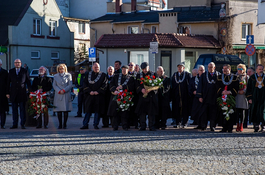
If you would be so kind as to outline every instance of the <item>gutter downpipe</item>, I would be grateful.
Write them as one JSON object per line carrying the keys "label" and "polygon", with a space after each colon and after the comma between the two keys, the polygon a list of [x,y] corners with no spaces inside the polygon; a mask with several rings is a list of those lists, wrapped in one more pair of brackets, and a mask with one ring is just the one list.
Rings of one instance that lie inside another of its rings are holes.
{"label": "gutter downpipe", "polygon": [[148,28],[144,28],[144,25],[146,24],[142,24],[142,30],[143,34],[145,29],[146,31],[147,29],[148,33],[150,33],[150,30]]}
{"label": "gutter downpipe", "polygon": [[91,27],[91,23],[89,23],[90,30],[91,29],[95,31],[95,41],[94,46],[97,41],[97,30],[96,29]]}

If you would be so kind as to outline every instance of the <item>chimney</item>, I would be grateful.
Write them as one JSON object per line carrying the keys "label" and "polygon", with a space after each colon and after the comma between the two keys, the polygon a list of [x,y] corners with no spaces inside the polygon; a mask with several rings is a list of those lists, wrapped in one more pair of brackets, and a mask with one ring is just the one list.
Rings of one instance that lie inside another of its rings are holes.
{"label": "chimney", "polygon": [[136,0],[131,0],[131,12],[135,12],[136,10],[136,4],[137,6]]}
{"label": "chimney", "polygon": [[120,0],[116,0],[115,3],[115,7],[116,11],[115,9],[116,13],[120,13],[121,11],[121,9]]}

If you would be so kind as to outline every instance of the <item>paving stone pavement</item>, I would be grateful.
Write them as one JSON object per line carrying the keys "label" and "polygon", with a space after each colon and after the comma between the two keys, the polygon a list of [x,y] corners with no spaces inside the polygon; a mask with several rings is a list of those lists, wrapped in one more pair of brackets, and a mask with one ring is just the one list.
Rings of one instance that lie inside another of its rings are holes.
{"label": "paving stone pavement", "polygon": [[[131,174],[153,175],[176,174],[192,174],[196,175],[205,174],[265,174],[265,133],[253,133],[253,129],[245,129],[243,133],[222,133],[206,131],[195,131],[191,125],[186,129],[176,129],[171,126],[165,130],[151,131],[147,131],[141,132],[134,129],[114,131],[110,128],[95,130],[96,129],[80,130],[83,118],[74,118],[75,113],[71,113],[68,123],[68,129],[62,130],[56,129],[58,123],[56,117],[50,116],[49,129],[36,129],[33,127],[27,127],[26,131],[19,128],[14,130],[8,129],[12,124],[11,116],[9,115],[7,119],[6,129],[0,129],[0,174],[67,174],[120,174],[124,175]],[[91,122],[89,127],[93,128]],[[216,128],[219,132],[220,127]]]}

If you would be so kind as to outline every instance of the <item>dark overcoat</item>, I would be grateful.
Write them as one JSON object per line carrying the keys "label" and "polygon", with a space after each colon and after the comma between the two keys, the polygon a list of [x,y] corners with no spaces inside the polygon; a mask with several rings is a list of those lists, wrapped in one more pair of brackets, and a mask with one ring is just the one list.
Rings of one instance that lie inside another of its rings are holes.
{"label": "dark overcoat", "polygon": [[7,86],[7,94],[10,94],[10,101],[13,102],[26,102],[28,98],[26,90],[27,87],[30,92],[31,90],[31,85],[28,72],[27,71],[27,70],[21,67],[19,72],[17,76],[16,72],[16,68],[13,68],[9,70]]}
{"label": "dark overcoat", "polygon": [[41,76],[35,77],[32,84],[32,89],[33,91],[37,91],[39,86],[41,86],[41,87],[43,90],[43,92],[47,92],[51,90],[52,88],[52,78],[48,77],[46,75],[42,77]]}
{"label": "dark overcoat", "polygon": [[1,68],[0,69],[0,100],[1,98],[0,103],[0,112],[7,111],[8,111],[8,101],[6,95],[7,89],[7,85],[6,87],[8,78],[8,73],[5,69]]}
{"label": "dark overcoat", "polygon": [[[85,113],[97,113],[104,114],[105,110],[105,95],[107,88],[107,82],[108,84],[107,76],[105,73],[101,72],[101,75],[97,82],[93,83],[94,82],[89,82],[88,78],[89,76],[89,72],[87,72],[83,83],[83,88],[85,96]],[[100,73],[95,73],[93,70],[91,73],[91,81],[94,81],[98,77]],[[92,91],[96,91],[100,94],[96,95],[90,95],[91,90]]]}

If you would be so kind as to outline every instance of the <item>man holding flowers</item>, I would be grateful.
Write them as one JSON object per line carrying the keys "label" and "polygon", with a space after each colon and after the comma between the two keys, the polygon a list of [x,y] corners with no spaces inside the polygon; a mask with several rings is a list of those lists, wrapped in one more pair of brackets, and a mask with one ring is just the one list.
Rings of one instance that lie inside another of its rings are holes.
{"label": "man holding flowers", "polygon": [[223,67],[223,73],[220,75],[218,75],[216,84],[217,88],[217,97],[218,97],[217,101],[218,105],[221,109],[220,116],[220,124],[222,123],[223,128],[222,128],[221,132],[229,132],[231,133],[233,129],[233,125],[235,122],[236,117],[235,112],[236,103],[235,102],[235,98],[238,92],[239,88],[239,82],[236,75],[231,74],[231,66],[228,64],[224,64]]}
{"label": "man holding flowers", "polygon": [[133,99],[132,92],[134,88],[134,81],[133,77],[128,74],[128,70],[129,66],[125,65],[123,66],[122,67],[122,73],[115,74],[110,83],[110,90],[112,94],[111,99],[113,99],[110,103],[108,111],[108,115],[113,117],[112,120],[112,126],[114,131],[118,130],[119,121],[121,121],[123,130],[128,131],[129,125],[128,121],[129,119],[129,109],[132,104],[133,106],[132,97]]}
{"label": "man holding flowers", "polygon": [[[158,97],[157,90],[153,90],[148,89],[147,87],[155,87],[155,80],[157,84],[158,79],[157,81],[157,77],[156,73],[150,71],[149,69],[149,65],[147,62],[143,62],[141,65],[142,72],[137,75],[136,90],[137,94],[138,92],[139,98],[138,103],[135,111],[138,115],[140,119],[140,131],[145,131],[146,129],[146,115],[148,115],[148,119],[149,123],[148,122],[149,130],[151,131],[155,131],[155,115],[158,115]],[[160,87],[156,86],[158,87],[157,89]]]}

